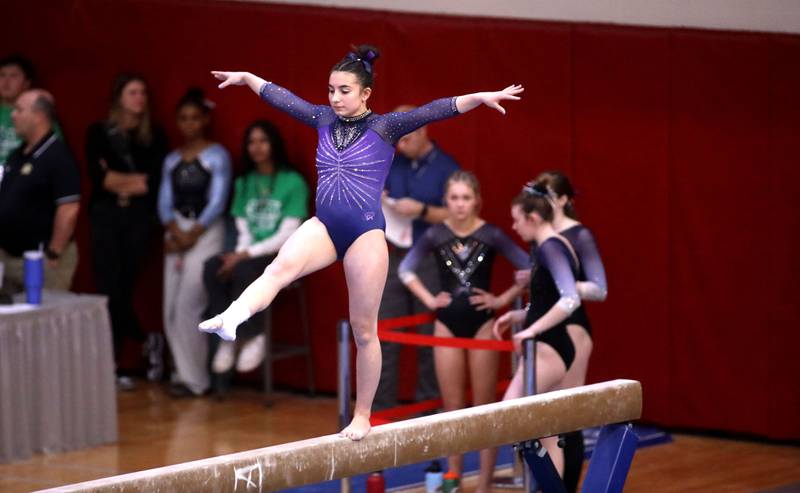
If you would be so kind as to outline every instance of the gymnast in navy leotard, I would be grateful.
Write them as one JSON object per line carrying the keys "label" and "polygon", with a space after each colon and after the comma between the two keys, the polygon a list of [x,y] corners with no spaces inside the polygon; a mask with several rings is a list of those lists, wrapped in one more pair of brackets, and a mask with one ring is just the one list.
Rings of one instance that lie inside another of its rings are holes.
{"label": "gymnast in navy leotard", "polygon": [[[575,251],[580,263],[580,268],[577,280],[577,290],[583,301],[604,301],[607,295],[607,287],[605,271],[594,237],[589,229],[578,221],[574,203],[575,192],[568,177],[560,171],[546,171],[535,178],[537,183],[547,188],[552,196],[554,208],[553,227],[568,241]],[[584,386],[590,358],[593,349],[592,328],[584,303],[567,319],[567,330],[575,348],[575,360],[564,380],[564,388]],[[564,435],[564,451],[565,457],[564,482],[567,492],[576,492],[579,482],[584,454],[583,437],[581,431]]]}
{"label": "gymnast in navy leotard", "polygon": [[[577,254],[580,264],[580,268],[577,287],[582,300],[593,301],[604,301],[607,296],[607,284],[605,270],[594,236],[589,229],[578,221],[574,203],[575,192],[569,179],[564,173],[555,170],[542,173],[535,179],[536,183],[545,186],[553,196],[554,214],[553,225],[557,232],[566,238]],[[572,316],[569,323],[573,323],[580,326],[591,336],[591,325],[585,310],[579,308]]]}
{"label": "gymnast in navy leotard", "polygon": [[[538,243],[530,277],[531,302],[527,310],[513,310],[498,318],[494,330],[498,337],[514,323],[524,323],[524,328],[513,336],[515,347],[519,348],[523,340],[533,337],[536,342],[536,387],[539,394],[562,388],[567,372],[575,359],[575,349],[567,330],[567,320],[581,304],[576,285],[576,279],[579,269],[577,257],[566,239],[557,234],[553,226],[553,202],[546,188],[539,185],[526,185],[521,193],[512,203],[513,228],[525,241]],[[522,397],[523,371],[524,365],[519,364],[503,399]],[[563,471],[564,456],[557,444],[557,437],[550,437],[542,440],[558,470]]]}
{"label": "gymnast in navy leotard", "polygon": [[[520,294],[522,288],[513,283],[503,294],[496,296],[489,292],[494,261],[498,253],[504,256],[518,269],[529,266],[528,255],[498,227],[487,223],[478,216],[481,200],[479,182],[473,173],[465,171],[455,171],[445,184],[444,200],[448,214],[445,222],[431,226],[415,244],[399,266],[399,277],[414,294],[430,309],[436,311],[435,336],[491,339],[495,310],[507,305]],[[494,351],[470,350],[448,347],[433,347],[435,369],[445,411],[466,407],[466,390],[465,369],[469,370],[473,406],[493,402],[496,396],[498,353]],[[434,255],[438,265],[442,291],[435,296],[414,273],[416,268],[427,255]],[[481,467],[489,478],[494,459],[491,450],[481,451]],[[461,475],[462,456],[453,456],[448,459],[449,471]],[[478,485],[478,491],[488,491],[491,484]]]}
{"label": "gymnast in navy leotard", "polygon": [[238,325],[270,304],[280,289],[299,278],[342,260],[348,287],[350,321],[357,347],[356,402],[351,423],[340,434],[356,441],[369,433],[371,408],[381,369],[381,355],[377,332],[377,316],[388,267],[388,258],[380,200],[396,141],[406,133],[433,121],[464,113],[484,104],[503,113],[501,102],[520,99],[521,86],[510,86],[501,91],[476,93],[438,100],[407,113],[374,114],[366,105],[372,93],[374,65],[380,53],[374,47],[362,45],[334,65],[328,77],[328,107],[310,104],[281,87],[247,72],[211,72],[221,82],[219,88],[244,84],[267,102],[316,129],[319,135],[316,158],[318,177],[316,216],[303,223],[286,241],[275,259],[255,281],[222,313],[200,324],[200,329],[230,340],[235,338]]}
{"label": "gymnast in navy leotard", "polygon": [[[446,181],[445,200],[450,216],[445,222],[431,226],[421,238],[417,241],[399,266],[398,273],[402,281],[410,287],[414,285],[414,293],[431,309],[436,311],[437,320],[447,328],[452,336],[467,338],[473,338],[481,327],[493,318],[494,310],[510,303],[520,292],[515,285],[498,297],[489,296],[492,270],[496,254],[500,253],[518,269],[528,268],[530,264],[526,253],[517,245],[498,227],[487,223],[477,215],[480,198],[479,185],[475,175],[466,171],[457,171]],[[422,259],[429,255],[434,255],[437,262],[443,297],[441,302],[422,285],[415,273]],[[472,205],[463,207],[460,201],[469,200]]]}
{"label": "gymnast in navy leotard", "polygon": [[[432,306],[436,311],[437,320],[446,326],[455,337],[472,338],[485,323],[493,317],[494,308],[479,309],[470,300],[475,293],[485,292],[490,289],[492,268],[497,252],[501,253],[518,269],[526,268],[530,263],[524,251],[518,246],[497,226],[484,223],[468,235],[462,235],[453,231],[445,222],[430,227],[410,251],[399,267],[399,277],[407,283],[416,277],[413,272],[424,256],[435,254],[438,266],[442,290],[450,295],[449,304],[440,307]],[[502,302],[498,307],[507,304]]]}
{"label": "gymnast in navy leotard", "polygon": [[564,321],[536,334],[535,339],[551,346],[558,354],[567,370],[571,367],[575,357],[575,349],[567,332],[567,323],[572,315],[579,306],[577,290],[574,284],[578,274],[577,260],[564,237],[552,236],[537,248],[531,274],[530,291],[530,304],[526,310],[524,326],[529,327],[546,314],[552,307],[557,306],[571,314]]}

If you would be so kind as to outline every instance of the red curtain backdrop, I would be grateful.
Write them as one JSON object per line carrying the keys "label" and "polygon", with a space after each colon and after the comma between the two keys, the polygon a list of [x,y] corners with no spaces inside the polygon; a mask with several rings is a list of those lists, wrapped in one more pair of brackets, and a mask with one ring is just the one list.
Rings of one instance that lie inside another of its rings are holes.
{"label": "red curtain backdrop", "polygon": [[[382,113],[402,103],[419,104],[438,97],[525,84],[524,101],[509,104],[506,118],[485,108],[430,128],[439,145],[480,176],[485,193],[484,217],[509,231],[509,201],[525,180],[548,168],[568,171],[579,190],[577,205],[582,220],[596,232],[611,283],[608,302],[590,307],[597,342],[590,370],[590,381],[624,377],[643,381],[646,420],[664,425],[749,433],[780,439],[800,439],[799,283],[797,194],[800,103],[800,36],[446,17],[261,4],[168,0],[17,1],[5,7],[2,51],[24,53],[36,63],[42,85],[54,93],[67,140],[81,160],[86,125],[106,115],[112,77],[120,71],[139,71],[149,79],[155,118],[178,143],[172,115],[176,101],[189,85],[201,85],[217,103],[213,134],[239,158],[242,129],[256,117],[269,117],[281,126],[292,158],[314,185],[315,132],[261,103],[245,88],[216,91],[209,69],[249,70],[285,86],[308,100],[324,104],[328,71],[352,43],[372,42],[382,49],[371,107]],[[346,292],[340,265],[309,277],[317,386],[324,391],[335,391],[335,321],[346,316]],[[146,327],[160,331],[161,259],[157,245],[136,295]],[[77,229],[82,258],[74,288],[92,291],[86,215]],[[303,386],[302,362],[282,362],[276,367],[278,383]],[[293,307],[288,302],[278,308],[278,337],[294,337]],[[511,270],[504,266],[496,284],[499,288]],[[410,396],[411,377],[401,387]]]}

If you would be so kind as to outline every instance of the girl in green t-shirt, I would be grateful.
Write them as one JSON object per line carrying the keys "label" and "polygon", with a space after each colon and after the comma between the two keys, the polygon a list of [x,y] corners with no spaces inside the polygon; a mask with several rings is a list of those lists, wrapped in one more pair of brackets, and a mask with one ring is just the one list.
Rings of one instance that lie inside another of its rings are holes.
{"label": "girl in green t-shirt", "polygon": [[[237,239],[234,250],[209,258],[204,267],[204,282],[209,295],[208,313],[213,314],[223,311],[253,281],[258,278],[286,240],[308,215],[308,202],[309,190],[303,177],[288,163],[282,138],[277,128],[269,121],[259,120],[252,123],[245,131],[242,148],[242,158],[245,171],[236,181],[231,213],[236,223]],[[264,358],[265,324],[271,323],[271,315],[268,309],[253,317],[240,327],[237,342],[221,340],[212,362],[212,370],[218,374],[228,374],[235,364],[238,371],[245,372],[255,369]],[[227,379],[216,378],[219,385]]]}

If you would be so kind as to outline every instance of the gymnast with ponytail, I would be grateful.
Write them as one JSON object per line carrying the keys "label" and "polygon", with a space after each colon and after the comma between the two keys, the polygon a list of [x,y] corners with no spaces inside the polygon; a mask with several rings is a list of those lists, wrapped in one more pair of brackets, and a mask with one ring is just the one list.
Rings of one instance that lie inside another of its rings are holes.
{"label": "gymnast with ponytail", "polygon": [[[549,191],[554,209],[553,226],[558,233],[568,240],[578,257],[580,266],[577,281],[576,288],[582,300],[600,302],[606,299],[608,291],[605,270],[594,236],[590,230],[578,220],[574,203],[575,191],[567,175],[560,171],[555,170],[543,172],[536,178],[535,182]],[[565,377],[563,388],[571,388],[585,385],[589,361],[593,349],[592,328],[584,303],[572,313],[567,322],[567,331],[575,347],[575,360]],[[584,445],[582,431],[576,431],[563,435],[565,460],[564,471],[564,481],[567,492],[577,491],[584,455]]]}
{"label": "gymnast with ponytail", "polygon": [[388,253],[384,234],[385,222],[381,208],[381,195],[397,142],[402,136],[431,122],[457,116],[483,104],[505,115],[501,102],[521,99],[522,86],[513,85],[499,91],[483,92],[439,99],[408,112],[377,114],[370,109],[368,103],[373,91],[376,62],[380,54],[374,46],[362,45],[348,53],[331,68],[327,85],[328,105],[315,105],[304,100],[277,84],[247,72],[212,71],[220,82],[219,87],[247,86],[267,103],[315,129],[318,135],[316,158],[318,181],[316,193],[316,215],[302,224],[287,240],[272,263],[224,312],[200,324],[200,330],[216,333],[228,340],[235,338],[238,325],[269,305],[280,290],[296,279],[321,269],[339,260],[343,262],[349,297],[349,317],[357,347],[356,368],[356,401],[353,420],[340,434],[354,440],[362,439],[370,430],[369,418],[381,368],[381,352],[377,334],[378,310],[388,269]]}
{"label": "gymnast with ponytail", "polygon": [[[497,319],[494,326],[494,334],[498,338],[515,323],[522,323],[524,328],[512,336],[515,348],[519,353],[523,340],[534,338],[536,345],[536,388],[540,394],[563,388],[566,377],[575,360],[576,352],[567,330],[567,324],[571,316],[582,305],[576,285],[579,270],[579,263],[574,250],[568,241],[556,231],[553,225],[554,205],[550,192],[545,186],[530,181],[512,202],[511,213],[513,221],[512,227],[524,241],[534,242],[538,245],[535,251],[530,277],[530,304],[526,309],[509,311]],[[564,453],[558,446],[558,436],[541,439],[560,475],[564,469]],[[519,364],[503,399],[523,397],[523,364]]]}

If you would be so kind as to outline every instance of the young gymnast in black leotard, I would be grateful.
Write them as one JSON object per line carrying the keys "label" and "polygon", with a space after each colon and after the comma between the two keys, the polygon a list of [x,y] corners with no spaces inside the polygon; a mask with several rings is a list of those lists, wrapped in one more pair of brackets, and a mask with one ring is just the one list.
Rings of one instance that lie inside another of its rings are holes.
{"label": "young gymnast in black leotard", "polygon": [[[525,186],[522,193],[512,202],[513,229],[526,241],[538,243],[530,278],[530,290],[531,302],[527,310],[516,310],[508,312],[498,319],[493,330],[498,338],[513,324],[524,322],[524,329],[513,336],[514,345],[519,348],[523,340],[534,337],[536,341],[536,387],[540,394],[561,388],[565,377],[575,358],[575,349],[567,332],[567,319],[581,305],[576,286],[579,265],[575,253],[566,239],[557,234],[552,224],[553,216],[553,204],[546,188],[539,185]],[[523,365],[520,363],[503,400],[523,396]],[[551,437],[542,440],[559,472],[563,471],[563,454],[557,443],[557,437]]]}
{"label": "young gymnast in black leotard", "polygon": [[[444,223],[431,226],[414,246],[399,266],[399,276],[414,294],[432,310],[436,310],[435,336],[486,339],[491,338],[495,310],[510,303],[520,292],[520,288],[514,285],[497,297],[489,292],[493,264],[497,253],[503,254],[517,269],[529,267],[528,255],[499,228],[486,222],[478,216],[480,204],[479,183],[472,173],[457,170],[448,180],[445,189],[445,202],[449,216]],[[434,352],[436,375],[446,411],[466,407],[465,367],[469,366],[474,405],[494,402],[497,377],[498,353],[493,351],[435,347]],[[442,291],[436,295],[432,294],[413,272],[424,257],[431,254],[435,256],[439,269]],[[481,469],[489,468],[494,465],[493,449],[481,452]],[[461,456],[449,457],[449,470],[461,475]],[[488,483],[477,489],[488,491]],[[490,468],[485,476],[491,479]]]}
{"label": "young gymnast in black leotard", "polygon": [[[582,300],[593,301],[604,301],[607,295],[607,285],[605,271],[594,237],[589,229],[578,221],[573,201],[575,193],[568,177],[560,171],[548,171],[539,175],[535,182],[547,188],[552,196],[554,208],[553,228],[569,241],[579,259],[580,269],[576,286]],[[564,380],[563,388],[579,387],[585,384],[589,361],[593,347],[592,328],[584,305],[581,305],[567,321],[567,330],[575,347],[576,357]],[[565,461],[564,470],[564,481],[567,492],[577,492],[584,454],[583,438],[581,430],[563,436]]]}

